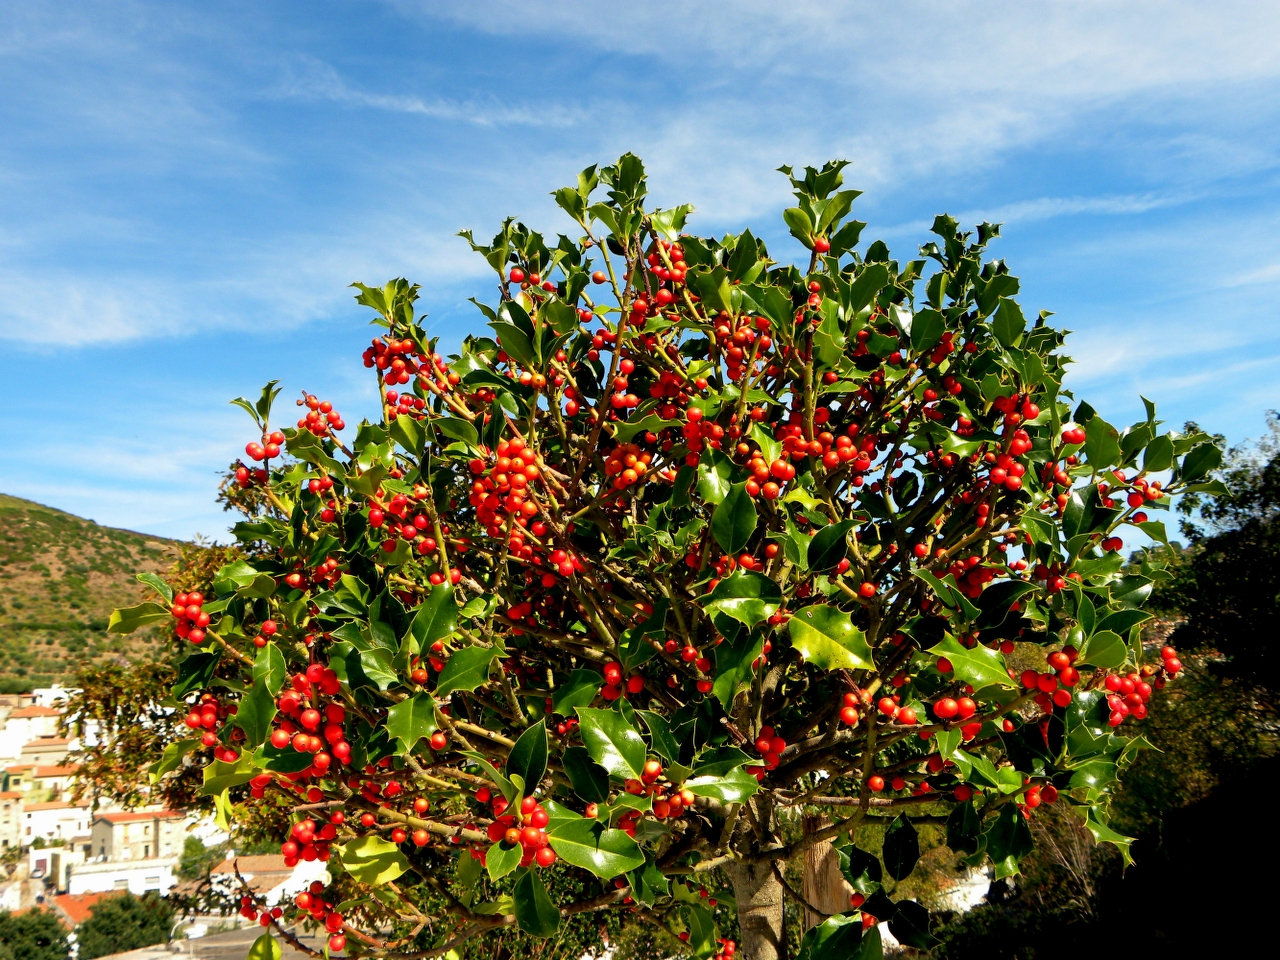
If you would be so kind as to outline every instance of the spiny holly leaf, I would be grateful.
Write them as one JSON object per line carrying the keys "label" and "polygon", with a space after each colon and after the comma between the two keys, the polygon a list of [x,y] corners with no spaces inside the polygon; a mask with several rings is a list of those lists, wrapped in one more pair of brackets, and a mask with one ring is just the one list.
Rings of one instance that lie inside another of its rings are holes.
{"label": "spiny holly leaf", "polygon": [[965,647],[952,637],[948,637],[928,650],[929,657],[948,659],[953,669],[955,679],[970,685],[976,690],[989,686],[1016,687],[1015,683],[1009,678],[1006,664],[1000,653],[981,645],[970,648]]}
{"label": "spiny holly leaf", "polygon": [[914,827],[904,816],[897,816],[886,831],[883,845],[882,856],[886,870],[894,879],[900,881],[905,879],[912,873],[920,855],[918,836]]}
{"label": "spiny holly leaf", "polygon": [[411,753],[421,739],[430,737],[438,728],[436,719],[434,697],[425,693],[419,693],[388,708],[386,726],[389,735],[401,744],[401,749],[406,753]]}
{"label": "spiny holly leaf", "polygon": [[868,669],[872,667],[872,653],[862,630],[853,624],[849,614],[834,607],[823,604],[815,604],[798,610],[787,623],[794,647],[807,662],[825,670],[848,669]]}
{"label": "spiny holly leaf", "polygon": [[720,582],[703,603],[704,608],[710,615],[722,614],[749,627],[765,620],[778,610],[783,595],[777,583],[759,574],[738,570]]}
{"label": "spiny holly leaf", "polygon": [[499,654],[498,649],[476,646],[470,646],[459,649],[451,655],[439,677],[435,693],[436,697],[443,697],[456,690],[472,691],[487,681],[490,664]]}

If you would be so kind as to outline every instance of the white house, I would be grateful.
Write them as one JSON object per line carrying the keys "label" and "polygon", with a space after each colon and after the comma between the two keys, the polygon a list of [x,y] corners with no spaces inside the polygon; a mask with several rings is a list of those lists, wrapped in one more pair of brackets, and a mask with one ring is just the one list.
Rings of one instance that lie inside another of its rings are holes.
{"label": "white house", "polygon": [[18,791],[0,792],[0,850],[21,845],[22,841],[23,820],[22,805],[24,794]]}
{"label": "white house", "polygon": [[210,872],[211,887],[231,899],[239,898],[246,892],[236,876],[236,869],[261,902],[273,906],[291,899],[317,879],[328,885],[330,878],[325,863],[318,861],[299,861],[293,868],[286,866],[284,857],[280,855],[233,856],[216,865]]}
{"label": "white house", "polygon": [[57,737],[58,723],[63,711],[53,707],[33,703],[10,712],[0,732],[0,759],[16,760],[22,756],[24,745],[45,737]]}
{"label": "white house", "polygon": [[23,804],[23,827],[21,842],[23,846],[29,846],[38,838],[43,838],[46,843],[57,840],[69,842],[78,837],[90,835],[92,816],[89,803],[73,804],[61,801]]}
{"label": "white house", "polygon": [[116,890],[126,890],[140,896],[151,890],[167,893],[176,883],[174,872],[177,862],[175,857],[127,861],[94,861],[70,865],[70,875],[66,882],[67,892],[73,895]]}

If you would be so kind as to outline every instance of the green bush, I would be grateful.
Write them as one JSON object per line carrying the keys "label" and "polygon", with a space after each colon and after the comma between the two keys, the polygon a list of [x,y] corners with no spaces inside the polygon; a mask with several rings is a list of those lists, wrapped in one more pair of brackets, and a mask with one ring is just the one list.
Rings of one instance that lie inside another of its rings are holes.
{"label": "green bush", "polygon": [[167,942],[174,920],[174,907],[154,892],[149,892],[140,898],[130,893],[105,898],[92,908],[91,917],[77,930],[80,960],[92,960],[97,957]]}
{"label": "green bush", "polygon": [[0,912],[0,960],[65,960],[68,953],[68,944],[65,928],[51,912],[37,909],[16,914],[5,911]]}

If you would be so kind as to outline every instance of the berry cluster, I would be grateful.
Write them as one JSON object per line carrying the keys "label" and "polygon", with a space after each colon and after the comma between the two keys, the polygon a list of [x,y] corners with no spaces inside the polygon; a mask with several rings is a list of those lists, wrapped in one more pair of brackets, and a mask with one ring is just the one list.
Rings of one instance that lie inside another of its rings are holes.
{"label": "berry cluster", "polygon": [[306,406],[307,413],[297,421],[297,427],[308,431],[319,438],[329,435],[330,431],[342,431],[345,426],[343,419],[328,400],[321,401],[313,395],[307,395],[295,402],[300,406]]}
{"label": "berry cluster", "polygon": [[[518,845],[522,847],[521,865],[526,867],[536,863],[540,867],[548,867],[557,861],[557,855],[551,847],[545,829],[549,821],[549,814],[534,796],[525,796],[521,800],[518,813],[512,812],[505,798],[500,795],[491,795],[487,788],[482,788],[483,794],[491,799],[494,819],[487,829],[488,836],[494,843],[503,842],[509,847]],[[480,858],[483,863],[486,859],[487,851],[483,851]],[[481,800],[481,792],[477,792],[477,799]]]}
{"label": "berry cluster", "polygon": [[[217,733],[224,725],[228,717],[235,715],[238,708],[236,704],[221,703],[217,696],[211,693],[204,693],[200,697],[197,705],[192,708],[184,718],[184,725],[193,731],[202,730],[201,741],[204,746],[216,748],[214,752],[217,759],[232,762],[239,756],[235,750],[221,746]],[[232,731],[233,738],[238,732],[242,736],[242,732],[237,729]]]}
{"label": "berry cluster", "polygon": [[202,644],[205,639],[205,629],[211,621],[210,615],[203,610],[204,598],[203,594],[197,591],[175,595],[169,611],[175,620],[174,630],[176,635],[197,645]]}
{"label": "berry cluster", "polygon": [[315,820],[308,817],[295,822],[291,827],[289,837],[281,846],[281,853],[285,859],[286,865],[291,867],[297,864],[300,860],[309,862],[318,860],[325,863],[331,856],[330,846],[337,837],[337,827],[346,820],[340,812],[335,812],[328,821],[321,826]]}

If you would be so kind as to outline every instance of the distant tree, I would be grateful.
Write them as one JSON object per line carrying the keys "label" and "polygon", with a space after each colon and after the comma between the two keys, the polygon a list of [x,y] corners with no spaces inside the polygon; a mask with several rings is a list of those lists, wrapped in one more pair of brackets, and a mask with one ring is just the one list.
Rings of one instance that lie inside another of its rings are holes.
{"label": "distant tree", "polygon": [[42,909],[38,909],[17,913],[0,910],[0,957],[4,960],[65,960],[68,954],[68,943],[65,929],[53,913]]}
{"label": "distant tree", "polygon": [[1275,619],[1280,599],[1280,420],[1274,410],[1268,416],[1269,434],[1258,442],[1230,448],[1214,480],[1231,490],[1232,497],[1214,497],[1201,501],[1192,495],[1180,507],[1188,516],[1182,529],[1192,548],[1172,566],[1175,578],[1156,594],[1159,601],[1178,608],[1186,619],[1171,638],[1176,647],[1218,652],[1224,658],[1211,667],[1220,676],[1249,687],[1259,706],[1272,713],[1280,706]]}
{"label": "distant tree", "polygon": [[92,960],[97,957],[167,942],[174,920],[174,910],[171,904],[154,892],[150,892],[140,898],[128,893],[102,899],[91,909],[91,918],[78,928],[79,960]]}
{"label": "distant tree", "polygon": [[177,871],[180,878],[186,880],[201,880],[209,873],[210,869],[224,857],[228,849],[226,843],[208,847],[196,836],[188,836],[185,840]]}

